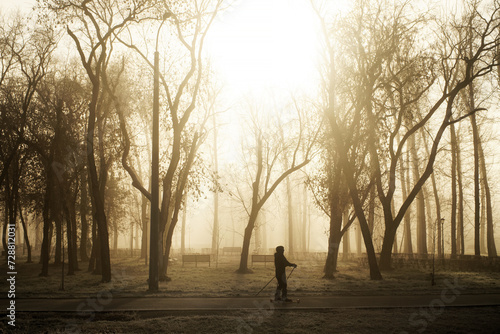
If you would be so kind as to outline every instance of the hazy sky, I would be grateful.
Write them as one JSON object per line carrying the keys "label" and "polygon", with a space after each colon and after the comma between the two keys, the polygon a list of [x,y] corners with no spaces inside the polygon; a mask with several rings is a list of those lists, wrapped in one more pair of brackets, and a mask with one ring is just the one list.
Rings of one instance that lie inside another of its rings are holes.
{"label": "hazy sky", "polygon": [[35,0],[0,0],[0,9],[2,12],[2,14],[6,11],[12,10],[19,9],[23,11],[29,11],[31,8],[36,2]]}
{"label": "hazy sky", "polygon": [[294,90],[298,89],[303,90],[313,81],[316,72],[317,38],[315,18],[310,6],[307,1],[273,0],[254,0],[250,1],[239,1],[228,11],[220,15],[209,34],[209,49],[216,67],[231,87],[240,93],[265,89],[278,86],[282,88]]}

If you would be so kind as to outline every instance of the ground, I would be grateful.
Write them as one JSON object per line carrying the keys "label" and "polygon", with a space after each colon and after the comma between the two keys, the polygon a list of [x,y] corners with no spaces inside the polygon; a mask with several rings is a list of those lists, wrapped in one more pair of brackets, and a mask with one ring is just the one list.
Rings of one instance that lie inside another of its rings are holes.
{"label": "ground", "polygon": [[432,321],[425,322],[409,321],[410,317],[421,310],[412,308],[396,309],[354,309],[310,312],[302,311],[277,311],[267,314],[256,314],[251,311],[239,311],[219,313],[199,314],[188,313],[171,315],[159,313],[102,313],[91,322],[86,321],[71,314],[25,314],[18,319],[18,332],[23,333],[165,333],[173,334],[178,333],[296,333],[318,334],[323,333],[393,333],[397,334],[412,333],[497,333],[500,325],[500,307],[472,308],[454,308],[446,309]]}
{"label": "ground", "polygon": [[[49,313],[45,312],[29,313],[18,310],[16,321],[16,332],[23,333],[260,333],[482,333],[495,333],[500,324],[500,306],[474,307],[456,307],[450,306],[431,313],[421,308],[351,309],[318,310],[313,312],[305,310],[280,310],[276,309],[234,310],[220,312],[110,312],[96,313],[95,318],[91,319],[75,312]],[[234,272],[237,268],[237,257],[221,257],[219,264],[189,264],[173,263],[169,270],[170,282],[161,282],[159,293],[147,293],[148,267],[139,258],[117,257],[112,259],[113,269],[113,282],[100,284],[100,276],[93,275],[83,270],[72,276],[64,276],[64,290],[61,289],[61,267],[50,266],[50,277],[38,277],[41,268],[39,263],[25,264],[21,260],[17,262],[16,298],[53,298],[72,297],[79,298],[98,295],[102,291],[108,291],[115,297],[151,297],[153,304],[156,296],[195,297],[242,297],[251,298],[275,275],[272,265],[256,264],[252,267],[254,274],[239,275]],[[445,280],[458,280],[465,294],[500,293],[500,272],[447,272],[436,267],[436,286],[430,285],[430,268],[402,269],[385,272],[383,281],[370,281],[368,268],[361,268],[356,261],[339,263],[339,270],[334,280],[322,279],[322,260],[296,260],[298,267],[289,279],[290,296],[355,296],[410,295],[439,295],[443,289]],[[276,284],[271,283],[261,294],[272,294]],[[2,291],[7,291],[7,284],[2,280],[1,285]],[[5,320],[0,328],[6,332],[8,328]],[[80,263],[81,269],[86,269],[86,263]]]}

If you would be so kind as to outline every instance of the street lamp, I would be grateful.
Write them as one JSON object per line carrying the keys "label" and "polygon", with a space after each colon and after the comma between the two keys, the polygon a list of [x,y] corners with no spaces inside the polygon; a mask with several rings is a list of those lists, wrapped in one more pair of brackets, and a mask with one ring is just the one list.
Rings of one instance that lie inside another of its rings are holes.
{"label": "street lamp", "polygon": [[166,19],[173,14],[167,11],[163,16],[162,21],[158,29],[156,39],[156,46],[154,56],[154,81],[153,104],[152,131],[152,164],[151,187],[151,200],[150,245],[149,287],[149,291],[158,291],[159,271],[159,185],[159,64],[158,41],[161,28]]}

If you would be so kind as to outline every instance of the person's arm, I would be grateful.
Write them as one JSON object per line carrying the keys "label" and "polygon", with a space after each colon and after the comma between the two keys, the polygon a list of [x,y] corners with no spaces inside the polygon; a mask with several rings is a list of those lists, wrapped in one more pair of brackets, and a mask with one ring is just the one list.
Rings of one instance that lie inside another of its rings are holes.
{"label": "person's arm", "polygon": [[286,266],[290,266],[296,268],[297,266],[296,264],[292,263],[291,263],[286,259],[287,258],[283,256],[284,261],[285,265]]}

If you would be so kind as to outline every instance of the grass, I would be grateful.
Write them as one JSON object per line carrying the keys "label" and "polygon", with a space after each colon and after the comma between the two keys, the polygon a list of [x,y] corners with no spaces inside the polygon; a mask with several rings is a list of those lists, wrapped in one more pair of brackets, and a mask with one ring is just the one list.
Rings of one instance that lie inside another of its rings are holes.
{"label": "grass", "polygon": [[[234,273],[238,266],[238,259],[234,257],[222,257],[216,268],[213,262],[210,267],[206,264],[200,264],[196,267],[190,263],[183,267],[182,263],[176,262],[170,265],[168,276],[173,280],[166,282],[160,282],[160,292],[152,294],[147,292],[148,267],[138,258],[117,257],[112,259],[113,281],[109,283],[100,283],[101,276],[86,272],[87,263],[78,263],[82,270],[71,276],[64,275],[64,290],[61,290],[61,267],[51,265],[48,277],[38,277],[42,266],[37,263],[27,264],[18,259],[16,266],[17,273],[16,282],[16,298],[42,298],[83,297],[104,290],[108,290],[118,297],[149,296],[202,297],[227,297],[252,296],[274,277],[274,269],[272,264],[257,264],[252,267],[254,273],[245,275]],[[370,281],[368,268],[361,268],[357,262],[340,262],[338,270],[333,280],[322,279],[323,263],[318,261],[297,261],[298,267],[293,273],[289,280],[290,295],[392,295],[439,294],[444,286],[442,281],[457,279],[465,288],[463,293],[500,293],[500,272],[460,272],[436,271],[436,286],[430,286],[430,269],[399,269],[383,273],[383,281]],[[272,281],[262,293],[272,291],[276,285]],[[7,281],[0,282],[3,291],[7,291]],[[5,264],[1,270],[6,272]]]}

